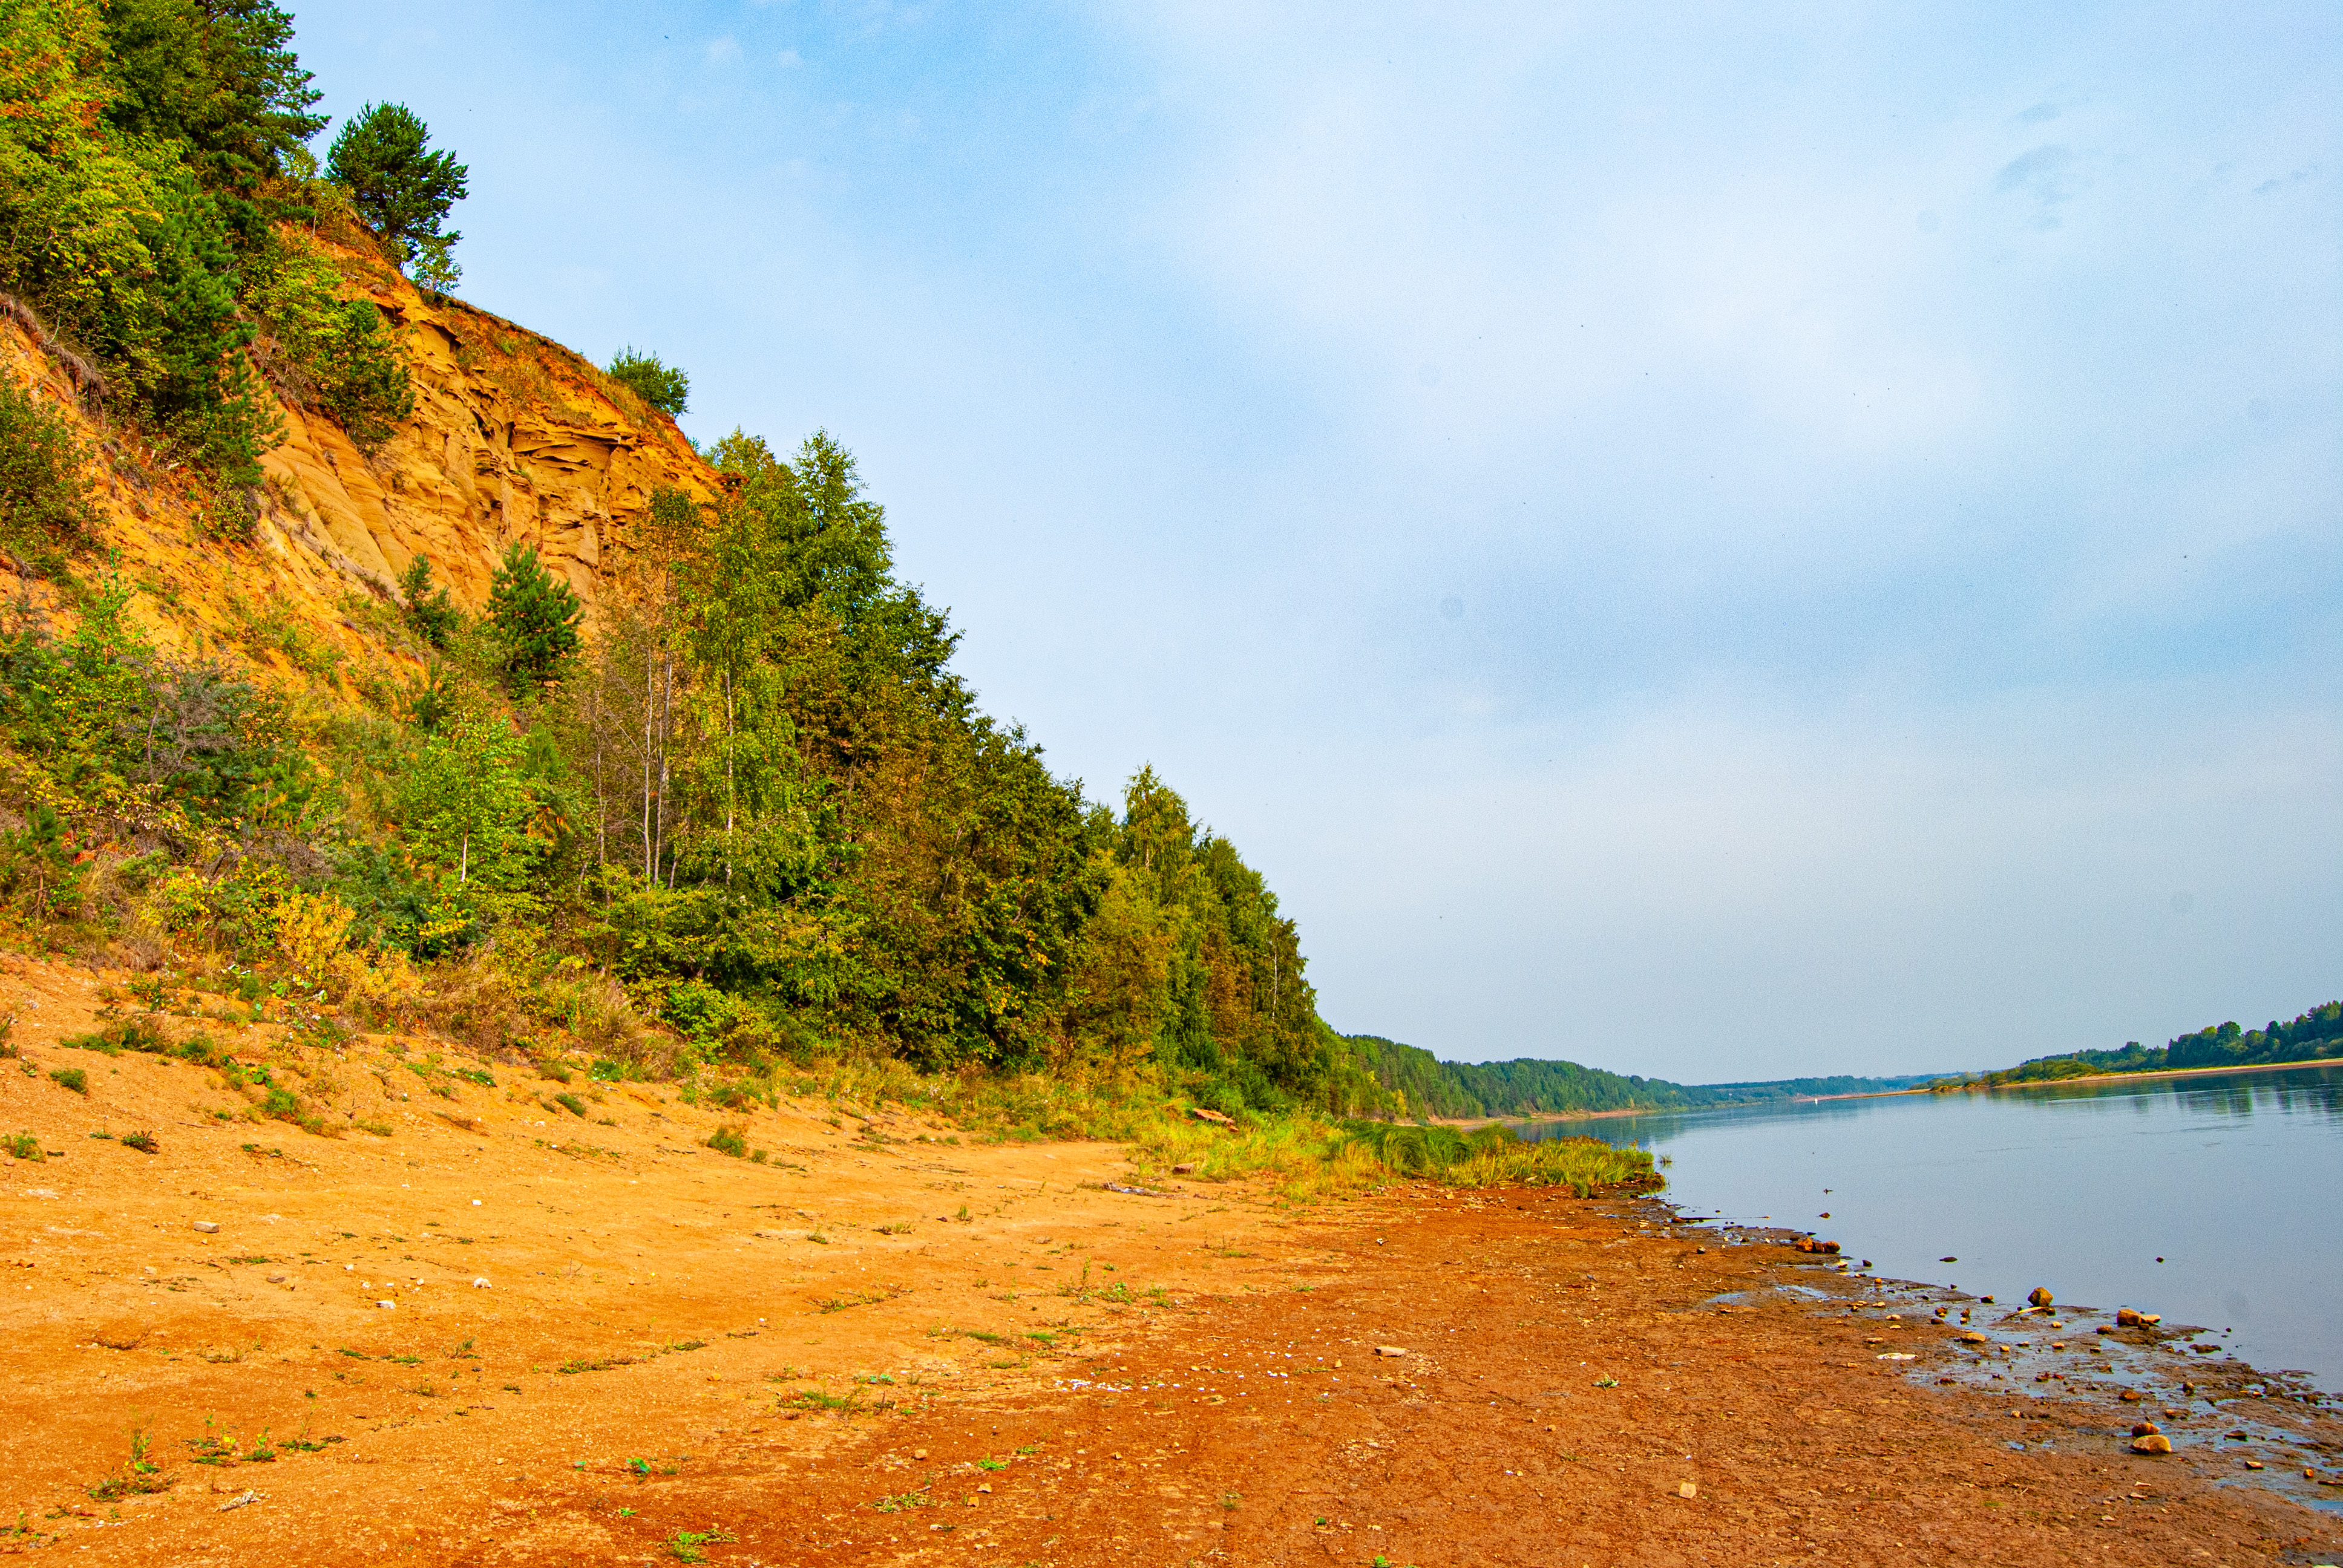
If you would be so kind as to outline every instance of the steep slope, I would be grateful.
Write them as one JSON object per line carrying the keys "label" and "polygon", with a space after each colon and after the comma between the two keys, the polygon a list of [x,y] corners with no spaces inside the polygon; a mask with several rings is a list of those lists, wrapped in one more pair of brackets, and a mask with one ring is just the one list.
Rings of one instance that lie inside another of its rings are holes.
{"label": "steep slope", "polygon": [[[408,561],[422,554],[465,609],[485,605],[497,560],[508,544],[528,544],[587,603],[589,625],[622,588],[635,525],[659,486],[712,499],[720,483],[675,425],[574,353],[501,318],[451,299],[426,296],[377,258],[349,247],[329,247],[352,289],[384,311],[407,367],[416,410],[377,450],[364,453],[334,419],[273,387],[287,440],[264,456],[259,515],[244,540],[237,520],[188,471],[77,396],[69,357],[45,349],[25,320],[0,316],[0,369],[61,410],[98,457],[98,547],[138,596],[133,611],[167,650],[239,651],[282,676],[306,662],[411,658],[353,623],[351,596],[387,604]],[[53,604],[53,592],[7,559],[5,590]]]}

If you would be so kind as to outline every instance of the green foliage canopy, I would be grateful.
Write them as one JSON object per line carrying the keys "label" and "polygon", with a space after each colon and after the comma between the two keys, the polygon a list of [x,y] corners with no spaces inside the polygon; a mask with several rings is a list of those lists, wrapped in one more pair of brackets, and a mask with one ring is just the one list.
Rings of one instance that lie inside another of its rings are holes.
{"label": "green foliage canopy", "polygon": [[269,0],[106,0],[103,12],[104,38],[114,96],[104,111],[107,125],[126,137],[177,142],[206,189],[249,196],[264,180],[284,176],[327,118],[309,112],[320,96],[290,47],[293,18]]}
{"label": "green foliage canopy", "polygon": [[629,345],[614,357],[606,368],[608,374],[654,408],[673,417],[687,411],[689,385],[689,376],[682,369],[664,364],[656,354],[639,352]]}
{"label": "green foliage canopy", "polygon": [[357,213],[389,246],[402,266],[420,255],[443,275],[447,267],[447,251],[461,236],[441,226],[453,204],[468,195],[468,169],[448,150],[431,151],[427,126],[402,104],[368,104],[343,126],[329,148],[326,169],[330,178],[347,189]]}
{"label": "green foliage canopy", "polygon": [[1939,1087],[1991,1086],[2055,1081],[2106,1073],[2171,1070],[2328,1060],[2343,1056],[2343,1002],[2328,1002],[2284,1022],[2272,1019],[2263,1029],[2246,1029],[2232,1020],[2175,1037],[2163,1047],[2146,1047],[2134,1040],[2119,1050],[2088,1050],[2028,1060],[2013,1069],[1939,1081]]}
{"label": "green foliage canopy", "polygon": [[29,393],[0,378],[0,543],[43,561],[81,543],[94,519],[91,485],[82,470],[87,456],[61,417]]}

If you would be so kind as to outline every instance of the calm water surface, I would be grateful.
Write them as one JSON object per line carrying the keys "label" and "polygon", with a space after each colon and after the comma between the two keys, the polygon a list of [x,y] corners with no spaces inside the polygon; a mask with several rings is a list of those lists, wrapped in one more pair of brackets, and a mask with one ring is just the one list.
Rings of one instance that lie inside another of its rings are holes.
{"label": "calm water surface", "polygon": [[2167,1323],[2227,1329],[2235,1352],[2264,1369],[2305,1371],[2328,1391],[2343,1391],[2343,1066],[2185,1079],[1943,1096],[1907,1096],[1538,1124],[1524,1136],[1590,1135],[1669,1157],[1667,1197],[1687,1213],[1814,1230],[1886,1276],[1939,1282],[2015,1304],[2039,1283],[2066,1304],[2161,1312]]}

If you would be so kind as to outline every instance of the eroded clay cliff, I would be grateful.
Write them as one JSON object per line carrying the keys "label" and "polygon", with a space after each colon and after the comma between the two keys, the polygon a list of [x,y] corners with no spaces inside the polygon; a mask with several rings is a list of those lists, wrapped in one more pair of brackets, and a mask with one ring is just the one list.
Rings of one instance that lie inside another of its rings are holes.
{"label": "eroded clay cliff", "polygon": [[[408,367],[416,410],[379,448],[365,454],[330,417],[278,396],[287,439],[265,457],[257,522],[246,530],[191,472],[79,396],[66,367],[22,323],[0,318],[0,369],[69,416],[93,451],[100,518],[96,552],[76,569],[116,572],[134,593],[133,612],[166,649],[235,656],[286,674],[411,662],[414,654],[379,633],[402,571],[420,554],[467,611],[484,607],[498,558],[515,541],[530,545],[586,601],[590,625],[625,596],[629,556],[655,487],[672,487],[706,500],[718,482],[675,425],[571,351],[482,310],[427,297],[371,256],[342,255],[352,292],[373,299],[393,327]],[[0,591],[53,605],[56,595],[14,561],[0,560]]]}

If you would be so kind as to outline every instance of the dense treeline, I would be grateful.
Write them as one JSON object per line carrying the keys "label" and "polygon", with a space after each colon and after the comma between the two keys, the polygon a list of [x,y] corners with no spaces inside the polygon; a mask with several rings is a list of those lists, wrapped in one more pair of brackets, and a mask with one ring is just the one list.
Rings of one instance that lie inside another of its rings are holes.
{"label": "dense treeline", "polygon": [[1380,1084],[1402,1102],[1406,1115],[1431,1118],[1514,1117],[1629,1110],[1682,1110],[1808,1096],[1867,1093],[1905,1089],[1931,1081],[1933,1074],[1887,1078],[1832,1077],[1700,1085],[1612,1073],[1568,1061],[1526,1059],[1480,1064],[1441,1061],[1429,1051],[1372,1035],[1346,1037]]}
{"label": "dense treeline", "polygon": [[[76,613],[57,624],[20,605],[0,628],[0,900],[17,937],[159,963],[210,957],[267,965],[363,1018],[421,1019],[498,1046],[567,1037],[619,1072],[875,1055],[931,1070],[1018,1070],[1161,1086],[1230,1113],[1295,1106],[1376,1114],[1396,1103],[1318,1016],[1295,929],[1260,875],[1146,769],[1108,807],[1051,773],[1029,737],[986,716],[950,665],[957,638],[942,611],[896,576],[884,518],[841,446],[820,433],[789,457],[739,431],[707,450],[714,503],[665,489],[625,526],[634,580],[610,585],[598,626],[522,538],[509,543],[482,614],[467,614],[417,556],[362,629],[428,662],[414,687],[270,691],[226,663],[165,658],[140,631],[132,588],[60,572]],[[414,407],[397,343],[345,268],[409,266],[434,286],[454,278],[443,218],[468,172],[400,106],[372,106],[339,134],[323,176],[307,144],[324,128],[285,13],[262,0],[45,0],[0,7],[0,289],[94,404],[195,459],[234,498],[277,434],[269,390],[336,418],[367,448],[388,440]],[[13,387],[0,387],[0,500],[9,540],[72,556],[96,520],[68,422]],[[611,373],[650,407],[677,412],[689,394],[683,373],[629,349]]]}
{"label": "dense treeline", "polygon": [[2286,1023],[2272,1020],[2261,1030],[2243,1029],[2233,1020],[2176,1037],[2162,1047],[2146,1047],[2134,1040],[2118,1050],[2085,1050],[2027,1060],[2015,1069],[1937,1081],[1945,1088],[1980,1087],[2051,1081],[2113,1072],[2152,1071],[2318,1060],[2343,1057],[2343,1002],[2331,1002],[2308,1010]]}
{"label": "dense treeline", "polygon": [[1442,1061],[1426,1050],[1377,1037],[1362,1035],[1348,1037],[1381,1085],[1403,1101],[1406,1115],[1433,1118],[1502,1117],[1637,1109],[1682,1109],[1702,1103],[1697,1091],[1664,1081],[1616,1074],[1563,1060],[1518,1060],[1482,1064]]}
{"label": "dense treeline", "polygon": [[1685,1092],[1704,1104],[1751,1103],[1775,1100],[1893,1092],[1928,1084],[1936,1080],[1936,1074],[1916,1074],[1883,1077],[1843,1075],[1685,1086]]}

